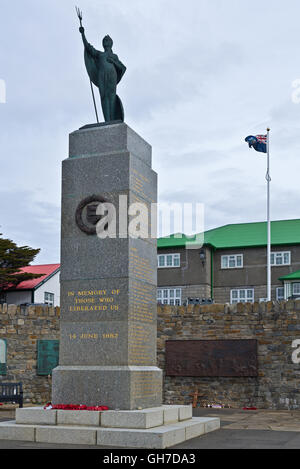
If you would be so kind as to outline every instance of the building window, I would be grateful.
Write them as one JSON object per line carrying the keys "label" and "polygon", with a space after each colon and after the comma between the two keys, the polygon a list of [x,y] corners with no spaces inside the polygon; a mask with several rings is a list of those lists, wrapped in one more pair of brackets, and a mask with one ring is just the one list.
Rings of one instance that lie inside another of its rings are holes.
{"label": "building window", "polygon": [[6,340],[4,339],[0,339],[0,376],[2,375],[6,375],[7,371],[6,358]]}
{"label": "building window", "polygon": [[170,305],[175,305],[180,306],[181,304],[181,288],[177,288],[175,289],[171,288],[161,289],[161,288],[157,290],[157,301],[159,304]]}
{"label": "building window", "polygon": [[300,297],[300,281],[292,283],[293,282],[286,282],[284,286],[284,291],[285,289],[284,295],[284,299],[287,300],[294,296],[295,297]]}
{"label": "building window", "polygon": [[158,255],[158,268],[173,268],[180,267],[180,254],[167,254],[163,255]]}
{"label": "building window", "polygon": [[45,292],[44,297],[44,303],[49,306],[54,306],[54,295],[53,293]]}
{"label": "building window", "polygon": [[276,300],[279,301],[283,301],[285,298],[285,291],[284,287],[277,287],[276,290]]}
{"label": "building window", "polygon": [[292,294],[296,296],[300,296],[300,283],[293,283],[292,286],[292,292],[293,292]]}
{"label": "building window", "polygon": [[221,265],[222,269],[241,268],[243,268],[243,255],[241,254],[237,254],[239,255],[230,255],[222,256],[221,261]]}
{"label": "building window", "polygon": [[285,290],[285,299],[288,300],[292,295],[292,284],[290,282],[286,282],[284,286]]}
{"label": "building window", "polygon": [[291,252],[274,252],[272,253],[271,254],[271,265],[273,266],[290,265],[291,263]]}
{"label": "building window", "polygon": [[253,303],[254,301],[254,289],[233,289],[235,290],[231,290],[231,304],[240,303]]}

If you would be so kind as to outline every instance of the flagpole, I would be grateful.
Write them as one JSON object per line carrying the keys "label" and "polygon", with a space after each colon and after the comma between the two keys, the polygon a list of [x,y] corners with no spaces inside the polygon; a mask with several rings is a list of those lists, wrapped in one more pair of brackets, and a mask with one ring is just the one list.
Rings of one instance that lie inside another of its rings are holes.
{"label": "flagpole", "polygon": [[267,246],[267,297],[268,301],[271,301],[271,244],[271,224],[270,201],[270,184],[271,180],[270,173],[270,130],[268,127],[267,132],[267,177],[266,175],[267,183],[267,239],[268,237]]}

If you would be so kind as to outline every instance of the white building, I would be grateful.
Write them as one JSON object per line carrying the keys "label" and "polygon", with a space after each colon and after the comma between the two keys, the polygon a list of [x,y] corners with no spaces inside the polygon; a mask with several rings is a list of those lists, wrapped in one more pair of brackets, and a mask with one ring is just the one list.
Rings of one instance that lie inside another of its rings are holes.
{"label": "white building", "polygon": [[44,274],[40,277],[35,279],[24,281],[11,289],[8,290],[1,295],[1,302],[3,303],[19,305],[24,304],[46,304],[50,306],[60,306],[60,283],[59,279],[60,275],[60,264],[51,264],[47,265],[37,265],[29,266],[19,269],[23,272],[35,274]]}

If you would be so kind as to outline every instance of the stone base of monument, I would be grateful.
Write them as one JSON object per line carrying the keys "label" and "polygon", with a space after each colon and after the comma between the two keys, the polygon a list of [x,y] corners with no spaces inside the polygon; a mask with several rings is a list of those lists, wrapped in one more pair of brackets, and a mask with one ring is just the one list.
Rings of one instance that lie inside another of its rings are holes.
{"label": "stone base of monument", "polygon": [[220,429],[220,418],[192,418],[192,406],[185,406],[175,405],[132,411],[111,411],[99,412],[95,411],[45,410],[41,408],[16,409],[16,421],[4,422],[0,423],[0,440],[15,440],[57,444],[96,445],[107,447],[158,449],[165,449],[216,430]]}

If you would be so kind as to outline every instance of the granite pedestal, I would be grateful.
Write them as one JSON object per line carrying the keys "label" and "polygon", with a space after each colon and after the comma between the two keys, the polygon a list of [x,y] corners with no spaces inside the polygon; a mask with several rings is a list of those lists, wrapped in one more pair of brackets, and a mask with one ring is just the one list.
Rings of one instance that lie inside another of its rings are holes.
{"label": "granite pedestal", "polygon": [[[151,167],[151,146],[125,124],[116,124],[78,130],[70,134],[69,149],[69,158],[63,161],[62,172],[61,283],[61,308],[59,365],[53,372],[52,404],[82,404],[90,406],[105,405],[112,409],[129,410],[159,406],[162,402],[162,371],[156,367],[156,351],[157,315],[156,311],[157,255],[155,233],[151,224],[151,205],[157,203],[157,176]],[[99,223],[107,228],[99,211],[100,202],[111,204],[115,216],[108,229],[115,228],[115,236],[99,237]],[[144,217],[148,230],[147,234],[141,230],[141,237],[132,237],[129,232],[140,212],[132,212],[132,204],[143,204],[147,213]]]}

